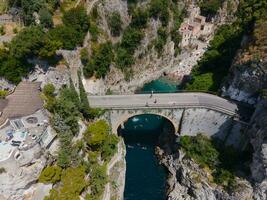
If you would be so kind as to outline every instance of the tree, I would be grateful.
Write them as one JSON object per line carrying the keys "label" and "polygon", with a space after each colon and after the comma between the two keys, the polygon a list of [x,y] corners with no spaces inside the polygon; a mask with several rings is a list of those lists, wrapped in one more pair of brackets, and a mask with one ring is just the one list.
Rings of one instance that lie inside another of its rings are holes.
{"label": "tree", "polygon": [[84,68],[84,74],[86,77],[90,77],[95,74],[94,73],[94,71],[97,78],[105,77],[109,70],[110,65],[113,59],[113,55],[112,46],[111,42],[105,42],[107,43],[100,44],[98,48],[93,51],[93,54],[90,60]]}
{"label": "tree", "polygon": [[135,50],[140,43],[142,38],[143,38],[143,33],[139,30],[129,27],[125,30],[125,31],[122,38],[121,44],[120,46],[126,49],[129,53],[133,54]]}
{"label": "tree", "polygon": [[21,0],[21,7],[23,11],[23,15],[24,21],[26,25],[34,25],[35,23],[35,17],[33,15],[34,12],[38,12],[40,8],[42,8],[45,4],[45,0]]}
{"label": "tree", "polygon": [[45,168],[41,173],[38,180],[39,180],[39,182],[47,184],[47,183],[51,183],[55,184],[57,182],[61,180],[62,169],[60,167],[56,166],[49,166]]}
{"label": "tree", "polygon": [[78,6],[80,7],[73,8],[68,11],[64,13],[62,20],[65,26],[70,27],[81,33],[85,33],[88,31],[89,25],[89,19],[87,15],[86,11],[84,7]]}
{"label": "tree", "polygon": [[39,10],[40,23],[43,27],[47,28],[51,28],[53,25],[53,23],[52,16],[50,12],[47,8],[43,8]]}
{"label": "tree", "polygon": [[39,50],[42,46],[43,42],[44,34],[40,27],[34,26],[30,26],[32,27],[27,27],[25,28],[15,36],[9,44],[8,47],[9,47],[10,55],[17,59],[23,59],[25,60],[30,57],[37,55]]}
{"label": "tree", "polygon": [[133,12],[132,16],[132,20],[130,26],[136,28],[140,29],[141,28],[145,28],[147,24],[148,17],[148,13],[147,10],[143,10],[140,8],[136,8]]}
{"label": "tree", "polygon": [[62,183],[56,191],[56,189],[52,189],[48,197],[45,197],[45,200],[79,200],[80,198],[79,196],[83,190],[84,190],[87,185],[86,181],[85,180],[85,171],[84,167],[78,166],[80,167],[73,168],[69,168],[63,171],[62,176]]}
{"label": "tree", "polygon": [[0,28],[0,35],[5,35],[5,29],[3,25],[1,25]]}
{"label": "tree", "polygon": [[201,14],[205,16],[214,16],[217,12],[221,5],[223,1],[221,0],[205,0],[200,3]]}
{"label": "tree", "polygon": [[2,167],[0,169],[0,174],[6,173],[6,169]]}
{"label": "tree", "polygon": [[119,36],[122,30],[122,22],[120,14],[117,12],[113,12],[108,18],[108,23],[112,36]]}
{"label": "tree", "polygon": [[43,89],[43,93],[47,96],[50,97],[54,97],[55,89],[54,85],[50,83],[49,83],[45,85]]}
{"label": "tree", "polygon": [[86,48],[83,48],[80,52],[80,56],[81,62],[84,64],[82,65],[86,65],[89,61],[89,57],[88,52]]}
{"label": "tree", "polygon": [[110,129],[108,124],[103,120],[100,120],[90,125],[84,134],[84,137],[89,146],[90,146],[93,148],[98,148],[102,145],[106,138],[108,134]]}
{"label": "tree", "polygon": [[54,41],[58,43],[60,42],[62,44],[62,48],[69,50],[70,50],[74,49],[77,45],[81,45],[83,41],[84,35],[84,34],[79,32],[72,27],[68,26],[61,25],[59,26],[58,26],[53,29],[49,30],[49,31],[46,36],[46,39]]}
{"label": "tree", "polygon": [[118,50],[116,52],[116,56],[115,60],[116,66],[122,70],[125,70],[125,68],[130,67],[133,63],[134,65],[134,59],[132,55],[132,54],[129,53],[126,49],[122,48],[118,48]]}
{"label": "tree", "polygon": [[[19,60],[14,57],[10,55],[4,55],[5,53],[1,55],[0,55],[0,61],[1,59],[0,66],[0,76],[4,77],[8,80],[16,84],[20,82],[21,81],[21,77],[27,75],[28,71],[32,68],[32,65],[25,63],[25,61]],[[1,56],[2,56],[4,57],[1,58]]]}
{"label": "tree", "polygon": [[0,90],[0,99],[4,99],[8,94],[8,91],[4,90]]}
{"label": "tree", "polygon": [[91,167],[92,169],[90,175],[90,184],[91,194],[87,196],[87,199],[99,199],[104,191],[105,185],[107,183],[108,179],[106,173],[106,166],[101,166],[96,164]]}
{"label": "tree", "polygon": [[79,85],[80,101],[80,110],[83,115],[86,119],[90,119],[91,117],[90,112],[90,108],[89,103],[86,92],[83,85],[81,77],[81,72],[78,72]]}
{"label": "tree", "polygon": [[150,11],[149,9],[150,15],[151,17],[158,18],[162,21],[162,25],[165,26],[169,25],[168,24],[169,18],[169,13],[168,9],[169,5],[169,1],[163,0],[151,0],[150,5]]}
{"label": "tree", "polygon": [[43,47],[40,49],[39,54],[40,58],[47,59],[49,60],[55,57],[56,53],[56,51],[63,47],[63,43],[60,41],[55,39],[51,39],[46,36],[45,35],[44,42],[43,40],[44,44]]}

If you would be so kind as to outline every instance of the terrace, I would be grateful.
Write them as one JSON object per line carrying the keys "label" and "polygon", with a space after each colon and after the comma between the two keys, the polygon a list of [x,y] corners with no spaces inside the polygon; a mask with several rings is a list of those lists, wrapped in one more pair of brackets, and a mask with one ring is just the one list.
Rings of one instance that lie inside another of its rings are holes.
{"label": "terrace", "polygon": [[56,134],[54,134],[48,122],[49,120],[49,115],[43,108],[43,102],[40,96],[40,83],[36,82],[22,82],[16,87],[15,91],[4,99],[0,99],[0,162],[9,159],[13,154],[15,160],[19,160],[21,156],[21,152],[26,151],[32,148],[37,144],[39,144],[43,147],[47,147],[48,144],[54,139]]}
{"label": "terrace", "polygon": [[[38,143],[39,143],[42,138],[44,133],[48,134],[47,129],[48,125],[48,117],[42,109],[32,115],[14,119],[9,120],[0,130],[0,162],[9,158],[10,158],[15,149],[24,151],[31,148]],[[15,159],[19,159],[19,157],[15,156]]]}

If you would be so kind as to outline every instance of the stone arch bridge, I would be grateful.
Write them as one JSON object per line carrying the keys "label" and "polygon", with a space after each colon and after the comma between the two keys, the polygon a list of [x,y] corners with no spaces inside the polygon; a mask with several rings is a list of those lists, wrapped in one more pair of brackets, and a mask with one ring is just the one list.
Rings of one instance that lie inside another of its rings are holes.
{"label": "stone arch bridge", "polygon": [[88,96],[90,107],[97,108],[107,109],[105,117],[109,122],[112,128],[112,132],[116,133],[119,126],[132,117],[143,114],[153,114],[162,116],[170,120],[175,128],[176,133],[181,134],[193,135],[200,132],[207,133],[211,135],[218,134],[226,129],[230,129],[232,126],[234,121],[239,121],[238,109],[238,105],[234,102],[228,100],[211,94],[203,93],[167,93],[163,94],[145,94],[123,95]]}

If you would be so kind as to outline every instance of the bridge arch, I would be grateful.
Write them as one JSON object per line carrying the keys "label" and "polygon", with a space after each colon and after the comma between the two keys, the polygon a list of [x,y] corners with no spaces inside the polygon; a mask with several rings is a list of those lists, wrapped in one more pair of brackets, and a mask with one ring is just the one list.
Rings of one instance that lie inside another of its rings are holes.
{"label": "bridge arch", "polygon": [[149,110],[145,112],[141,110],[138,110],[134,112],[124,112],[124,114],[118,114],[118,118],[114,121],[116,123],[111,123],[112,125],[112,129],[113,133],[117,133],[118,130],[121,125],[122,125],[130,119],[136,116],[147,115],[154,115],[162,117],[166,119],[173,125],[176,134],[178,131],[179,125],[179,121],[176,120],[169,115],[168,116],[167,112],[162,112],[154,110]]}

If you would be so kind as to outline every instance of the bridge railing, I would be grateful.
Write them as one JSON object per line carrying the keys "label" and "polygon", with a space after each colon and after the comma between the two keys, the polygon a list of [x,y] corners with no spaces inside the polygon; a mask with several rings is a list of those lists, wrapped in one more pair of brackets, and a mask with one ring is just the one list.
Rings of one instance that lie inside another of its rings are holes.
{"label": "bridge railing", "polygon": [[[219,93],[210,91],[202,90],[175,90],[159,91],[153,90],[154,95],[155,94],[170,93],[206,93],[215,95],[219,95],[217,94]],[[135,91],[135,94],[150,94],[153,92],[151,91],[137,91],[139,90]],[[114,94],[116,95],[116,94],[115,92]],[[117,95],[118,94],[120,93],[117,93]]]}
{"label": "bridge railing", "polygon": [[164,109],[169,108],[167,109],[184,108],[203,108],[217,111],[231,116],[238,117],[239,117],[237,113],[234,111],[224,108],[224,107],[211,104],[201,104],[203,105],[195,104],[167,104],[169,105],[163,104],[149,104],[145,105],[141,105],[127,106],[116,105],[112,105],[112,107],[108,106],[100,106],[103,108],[114,110],[126,110],[133,109],[131,110],[138,109]]}

